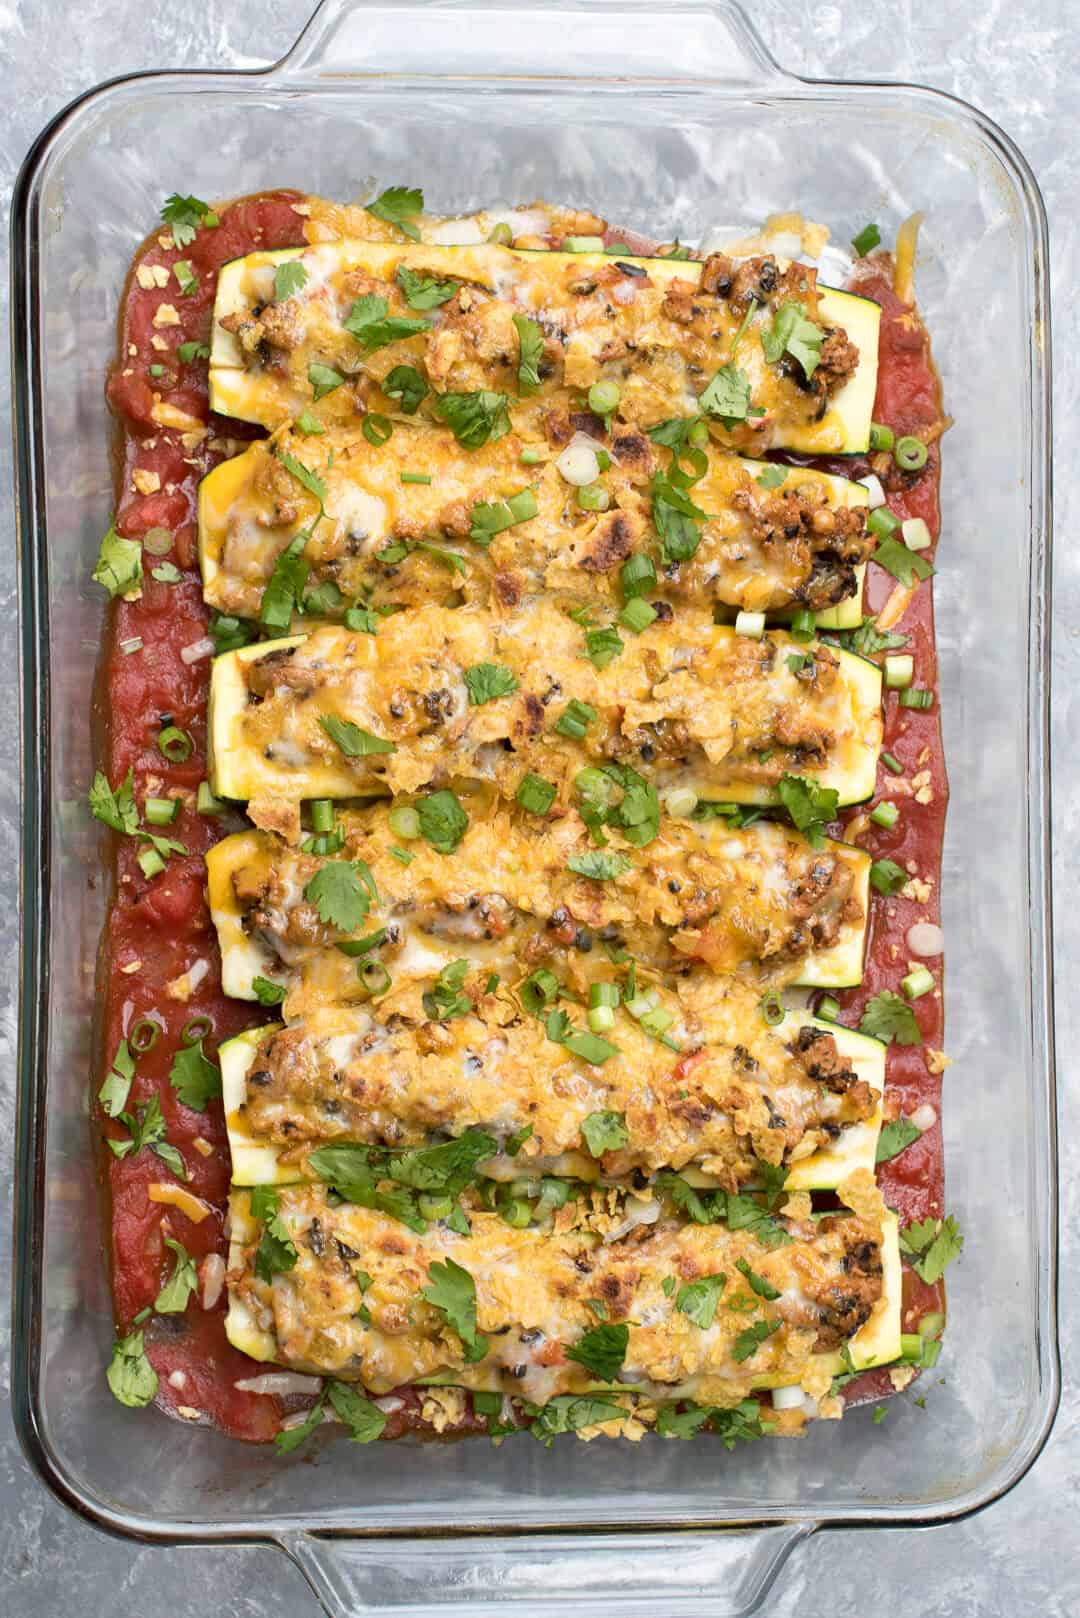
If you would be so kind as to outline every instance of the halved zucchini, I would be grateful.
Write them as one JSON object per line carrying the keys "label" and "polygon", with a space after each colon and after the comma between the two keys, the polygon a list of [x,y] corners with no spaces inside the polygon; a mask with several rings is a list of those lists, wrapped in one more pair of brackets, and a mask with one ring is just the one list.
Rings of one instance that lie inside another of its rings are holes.
{"label": "halved zucchini", "polygon": [[[515,266],[549,269],[556,278],[569,266],[582,278],[592,272],[609,274],[615,262],[646,269],[653,284],[698,280],[702,269],[701,261],[632,257],[616,260],[605,254],[570,254],[489,246],[444,247],[433,244],[388,244],[353,240],[253,254],[224,266],[220,273],[212,340],[210,395],[212,409],[271,427],[296,416],[312,402],[306,362],[342,363],[340,326],[332,326],[336,317],[323,295],[330,278],[359,268],[380,280],[390,280],[401,264],[429,274],[472,281],[534,313],[544,302],[534,289],[515,289]],[[857,370],[833,396],[820,421],[793,422],[778,428],[769,442],[808,454],[862,453],[867,449],[876,382],[880,306],[871,301],[837,289],[822,287],[819,307],[823,321],[842,326],[860,350]],[[247,314],[271,300],[276,265],[301,256],[308,274],[304,302],[317,295],[319,322],[326,308],[329,329],[308,349],[300,345],[297,366],[258,371],[245,368],[245,353],[233,334],[221,327],[223,317]],[[681,414],[673,394],[663,415]],[[581,351],[587,355],[591,337]],[[648,416],[641,424],[654,425]]]}
{"label": "halved zucchini", "polygon": [[[346,798],[421,788],[454,776],[492,781],[503,796],[513,797],[525,769],[562,773],[603,756],[606,733],[640,721],[626,717],[640,712],[649,725],[669,716],[684,721],[689,762],[659,758],[647,766],[658,788],[691,787],[699,799],[770,806],[780,801],[776,785],[761,780],[753,739],[770,758],[776,751],[768,739],[782,709],[825,731],[828,743],[824,765],[792,771],[837,792],[840,807],[872,795],[881,736],[881,668],[845,650],[833,647],[838,674],[819,695],[800,685],[784,652],[806,654],[812,648],[769,634],[777,655],[741,676],[744,761],[710,763],[702,738],[719,720],[726,669],[743,665],[745,640],[689,609],[623,643],[620,655],[597,671],[582,654],[584,639],[578,627],[551,603],[541,602],[509,621],[479,612],[427,607],[389,618],[375,637],[324,624],[309,635],[245,647],[216,659],[211,682],[210,743],[214,789],[220,796],[280,804],[316,797]],[[430,687],[462,713],[451,744],[438,733],[420,735],[421,709],[398,720],[391,711],[394,690],[413,687],[419,699]],[[592,705],[599,717],[580,742],[565,743],[554,729],[537,730],[527,717],[559,685],[561,704],[576,699]],[[482,661],[508,666],[517,684],[514,692],[479,707],[469,706],[463,670]],[[289,678],[249,705],[249,676],[260,660],[285,658],[297,647]],[[323,720],[353,723],[385,745],[349,758],[330,743]],[[686,649],[697,645],[699,660],[693,674]],[[497,750],[513,735],[515,752]]]}

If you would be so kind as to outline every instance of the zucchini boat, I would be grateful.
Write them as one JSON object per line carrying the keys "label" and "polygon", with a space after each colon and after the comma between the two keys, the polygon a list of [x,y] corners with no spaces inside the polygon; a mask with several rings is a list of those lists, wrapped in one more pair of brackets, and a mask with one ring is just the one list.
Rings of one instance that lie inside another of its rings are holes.
{"label": "zucchini boat", "polygon": [[214,791],[223,797],[248,800],[256,824],[299,836],[299,800],[411,792],[465,778],[489,782],[506,799],[517,794],[527,773],[541,777],[568,799],[567,783],[584,766],[626,761],[657,787],[690,789],[700,799],[769,805],[792,798],[791,778],[798,775],[796,820],[829,819],[835,807],[863,800],[873,792],[881,730],[881,670],[842,649],[798,642],[779,630],[754,639],[713,623],[711,615],[689,608],[623,639],[615,625],[584,627],[546,600],[508,619],[465,608],[424,607],[388,618],[375,636],[325,624],[304,636],[240,648],[215,660],[211,686],[209,736]]}
{"label": "zucchini boat", "polygon": [[497,802],[475,809],[452,861],[422,838],[411,839],[408,867],[399,860],[400,827],[413,808],[400,800],[341,813],[330,838],[332,853],[303,852],[264,831],[237,832],[206,853],[209,901],[220,949],[225,994],[256,1000],[255,978],[285,983],[299,996],[293,1016],[310,1003],[346,1003],[366,998],[349,933],[305,894],[333,860],[364,861],[378,898],[365,898],[360,933],[383,935],[373,947],[397,978],[448,964],[463,947],[489,970],[513,979],[521,960],[580,963],[597,938],[654,973],[702,963],[718,972],[746,971],[765,987],[796,983],[816,987],[846,987],[862,980],[871,857],[861,849],[827,839],[819,850],[791,829],[770,821],[735,829],[727,822],[660,819],[648,845],[638,849],[612,827],[608,845],[634,859],[619,877],[602,883],[580,875],[568,864],[593,848],[589,830],[574,809],[547,820]]}
{"label": "zucchini boat", "polygon": [[[331,426],[319,437],[284,430],[212,470],[199,484],[199,545],[205,600],[222,612],[257,620],[280,557],[301,541],[310,609],[319,617],[338,618],[352,605],[401,608],[445,599],[450,565],[463,571],[453,582],[471,605],[505,604],[543,593],[623,605],[623,582],[637,567],[645,577],[630,588],[676,607],[686,603],[786,615],[809,609],[821,628],[845,629],[861,622],[861,579],[874,541],[866,526],[867,490],[857,483],[814,470],[742,459],[713,451],[692,500],[704,514],[691,555],[689,544],[673,558],[665,537],[665,494],[651,482],[670,454],[638,433],[614,433],[611,464],[596,483],[607,511],[582,509],[576,488],[563,477],[557,449],[545,447],[537,464],[524,468],[514,435],[471,451],[429,419],[419,418],[378,446],[367,442],[356,423]],[[297,467],[323,486],[320,499],[297,480]]]}
{"label": "zucchini boat", "polygon": [[[674,1168],[697,1188],[754,1184],[762,1162],[784,1163],[790,1190],[834,1188],[860,1167],[872,1170],[881,1120],[885,1049],[877,1040],[792,1010],[776,1028],[766,1024],[754,999],[712,980],[680,983],[677,994],[657,995],[641,1021],[623,1013],[605,1041],[573,1029],[560,1001],[529,1015],[522,991],[482,992],[488,972],[474,970],[459,980],[453,1013],[439,1021],[439,977],[397,987],[370,1009],[323,1008],[296,1025],[254,1029],[221,1046],[224,1100],[235,1184],[276,1184],[323,1177],[325,1147],[374,1152],[384,1178],[396,1178],[392,1148],[414,1155],[444,1135],[476,1139],[489,1150],[478,1171],[490,1179],[517,1181],[547,1175],[611,1184],[633,1173],[649,1176]],[[665,1018],[665,1044],[646,1030],[652,1015]],[[598,1119],[606,1120],[607,1136],[596,1135]]]}
{"label": "zucchini boat", "polygon": [[[504,1392],[534,1404],[609,1387],[651,1401],[671,1399],[729,1406],[757,1389],[798,1385],[820,1400],[844,1362],[859,1368],[898,1357],[900,1316],[896,1228],[870,1178],[858,1175],[840,1194],[859,1205],[810,1221],[762,1211],[757,1230],[675,1219],[670,1209],[631,1195],[615,1208],[593,1194],[570,1210],[578,1225],[558,1232],[516,1227],[495,1213],[474,1212],[467,1235],[438,1224],[416,1231],[370,1207],[328,1196],[325,1186],[281,1187],[271,1200],[240,1191],[231,1197],[228,1336],[241,1352],[297,1370],[360,1382],[375,1396],[415,1383]],[[610,1354],[597,1354],[597,1319],[625,1330],[608,1334]],[[274,1246],[263,1250],[264,1216],[274,1218]],[[636,1221],[635,1240],[618,1239]]]}
{"label": "zucchini boat", "polygon": [[[847,292],[817,286],[815,269],[767,256],[736,266],[720,255],[703,261],[519,249],[345,240],[302,248],[259,252],[222,266],[215,304],[210,371],[211,408],[273,428],[320,402],[330,417],[400,409],[400,366],[410,366],[432,390],[421,409],[433,409],[437,395],[499,394],[512,402],[516,431],[542,433],[542,415],[599,382],[615,386],[620,421],[646,430],[669,418],[703,414],[718,441],[745,452],[782,447],[809,454],[861,453],[867,449],[876,382],[880,306]],[[513,324],[515,314],[533,324],[526,340]],[[382,387],[394,370],[399,374],[389,392]]]}

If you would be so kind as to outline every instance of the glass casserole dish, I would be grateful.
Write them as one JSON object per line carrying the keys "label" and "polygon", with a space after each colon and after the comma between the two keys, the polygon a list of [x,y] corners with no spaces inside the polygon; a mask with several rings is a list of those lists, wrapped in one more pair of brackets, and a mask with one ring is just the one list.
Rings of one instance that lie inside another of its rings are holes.
{"label": "glass casserole dish", "polygon": [[[689,1611],[708,1584],[712,1611],[748,1611],[800,1537],[829,1522],[930,1522],[980,1507],[1015,1482],[1040,1450],[1056,1406],[1052,1022],[1050,1009],[1046,754],[1049,503],[1045,221],[1032,177],[1006,137],[969,108],[931,92],[892,86],[809,85],[780,73],[735,7],[685,1],[656,17],[647,5],[352,5],[328,0],[288,58],[268,73],[144,75],[92,92],[46,130],[26,163],[13,209],[22,582],[24,788],[23,971],[14,1390],[18,1423],[31,1458],[59,1496],[102,1526],[147,1539],[276,1541],[300,1563],[331,1611],[429,1609],[445,1604],[540,1605],[581,1595],[626,1611]],[[97,1197],[85,1110],[96,1045],[93,960],[105,902],[97,833],[81,807],[94,764],[86,713],[103,623],[88,573],[112,493],[103,387],[120,287],[134,245],[171,187],[219,198],[286,183],[346,199],[372,175],[423,184],[431,206],[447,212],[542,195],[594,208],[626,227],[698,239],[712,223],[746,227],[792,206],[848,237],[870,216],[889,233],[915,207],[925,211],[916,287],[957,424],[949,435],[937,601],[938,650],[952,796],[943,879],[949,974],[948,1203],[967,1233],[967,1258],[951,1275],[949,1345],[926,1412],[898,1402],[886,1429],[853,1412],[841,1427],[821,1425],[798,1445],[649,1444],[616,1472],[604,1445],[394,1446],[380,1450],[377,1484],[358,1452],[337,1443],[308,1466],[162,1421],[131,1422],[103,1382],[111,1318],[93,1208]],[[164,162],[160,131],[167,128],[183,167]],[[583,71],[566,71],[564,39]]]}

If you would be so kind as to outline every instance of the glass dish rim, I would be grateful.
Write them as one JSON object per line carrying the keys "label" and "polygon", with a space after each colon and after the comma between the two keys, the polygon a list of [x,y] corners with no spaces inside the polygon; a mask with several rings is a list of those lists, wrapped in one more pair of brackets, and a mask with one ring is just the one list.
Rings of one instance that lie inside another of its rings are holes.
{"label": "glass dish rim", "polygon": [[[14,1240],[12,1399],[16,1430],[28,1461],[49,1490],[80,1517],[107,1532],[146,1543],[271,1543],[287,1550],[295,1534],[400,1541],[417,1536],[481,1540],[505,1534],[551,1541],[603,1532],[602,1525],[536,1525],[488,1530],[454,1526],[431,1530],[344,1527],[326,1520],[287,1516],[198,1523],[112,1510],[71,1477],[49,1443],[39,1404],[41,1269],[45,1205],[44,1102],[49,1086],[45,1068],[50,874],[50,737],[40,724],[48,707],[49,659],[40,428],[37,181],[68,125],[129,87],[229,89],[234,95],[276,84],[315,28],[316,13],[285,58],[262,69],[144,71],[109,78],[75,98],[49,122],[30,148],[14,187],[11,218],[15,468],[19,577],[21,716],[20,970]],[[734,0],[720,4],[758,64],[776,76],[759,87],[775,100],[812,98],[815,93],[879,93],[939,107],[947,118],[975,130],[1004,168],[1025,213],[1032,264],[1034,329],[1042,336],[1031,352],[1031,468],[1033,499],[1028,571],[1033,612],[1029,622],[1026,738],[1030,775],[1038,789],[1028,810],[1026,858],[1030,893],[1042,900],[1031,955],[1030,1040],[1036,1069],[1046,1075],[1036,1115],[1040,1161],[1047,1171],[1042,1246],[1041,1310],[1034,1322],[1044,1398],[1038,1426],[1009,1455],[1006,1468],[978,1490],[907,1512],[881,1506],[834,1515],[805,1513],[795,1504],[737,1520],[741,1529],[927,1525],[964,1519],[1005,1496],[1035,1463],[1050,1435],[1061,1395],[1057,1329],[1057,1153],[1052,940],[1049,728],[1052,528],[1051,394],[1047,216],[1035,175],[1009,135],[974,106],[941,90],[900,81],[808,79],[780,70]],[[730,94],[745,87],[706,74],[664,81],[665,90]],[[371,86],[389,79],[399,86],[432,80],[421,75],[351,72],[341,76]],[[445,76],[442,83],[527,84],[497,73]],[[686,1525],[691,1533],[734,1527],[730,1517]],[[633,1534],[678,1532],[677,1523],[634,1524]],[[624,78],[611,85],[618,95],[656,80]],[[591,75],[565,75],[562,82],[599,84]],[[327,16],[339,15],[349,4],[329,0]],[[306,73],[296,78],[297,89],[315,83]]]}

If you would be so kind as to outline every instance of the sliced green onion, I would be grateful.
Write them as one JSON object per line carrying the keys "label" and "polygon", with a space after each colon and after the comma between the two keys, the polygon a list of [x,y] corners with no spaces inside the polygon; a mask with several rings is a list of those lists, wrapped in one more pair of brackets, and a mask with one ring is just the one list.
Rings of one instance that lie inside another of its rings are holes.
{"label": "sliced green onion", "polygon": [[362,418],[361,429],[366,440],[374,446],[379,447],[389,441],[393,433],[393,422],[385,415],[378,413],[368,413]]}
{"label": "sliced green onion", "polygon": [[146,1054],[156,1044],[161,1032],[161,1026],[155,1019],[148,1017],[141,1017],[130,1028],[127,1037],[130,1048],[137,1055]]}
{"label": "sliced green onion", "polygon": [[693,423],[687,434],[687,441],[691,446],[699,449],[707,446],[709,442],[709,432],[707,424],[704,420],[700,419]]}
{"label": "sliced green onion", "polygon": [[596,454],[598,468],[601,473],[609,470],[612,463],[612,459],[610,455],[606,450],[598,448],[595,452]]}
{"label": "sliced green onion", "polygon": [[633,633],[640,634],[656,620],[657,614],[656,609],[639,595],[626,602],[618,615],[619,622]]}
{"label": "sliced green onion", "polygon": [[551,1177],[545,1176],[541,1182],[541,1190],[537,1208],[538,1215],[564,1207],[569,1198],[569,1188],[564,1181]]}
{"label": "sliced green onion", "polygon": [[885,657],[884,668],[884,685],[890,689],[902,690],[909,686],[913,678],[914,666],[912,655],[890,655]]}
{"label": "sliced green onion", "polygon": [[668,813],[674,817],[686,818],[692,815],[698,804],[698,795],[693,789],[686,787],[673,789],[665,795],[664,804]]}
{"label": "sliced green onion", "polygon": [[774,1027],[783,1022],[785,1015],[785,1009],[783,1000],[779,991],[773,990],[766,994],[762,999],[759,1007],[763,1019],[768,1026]]}
{"label": "sliced green onion", "polygon": [[905,435],[896,441],[894,455],[897,464],[905,471],[918,471],[925,465],[928,458],[928,449],[925,443],[917,437]]}
{"label": "sliced green onion", "polygon": [[616,1020],[615,1011],[609,1006],[601,1005],[589,1009],[587,1019],[590,1030],[594,1033],[599,1034],[609,1033],[614,1027]]}
{"label": "sliced green onion", "polygon": [[597,719],[597,710],[590,705],[572,698],[554,726],[556,732],[571,739],[580,740],[584,738],[589,724]]}
{"label": "sliced green onion", "polygon": [[620,570],[620,582],[624,598],[628,600],[646,595],[655,587],[657,579],[655,564],[648,555],[639,552],[633,554],[624,561]]}
{"label": "sliced green onion", "polygon": [[199,1015],[190,1019],[183,1027],[181,1031],[181,1041],[186,1046],[193,1046],[213,1032],[213,1025],[209,1017],[203,1015]]}
{"label": "sliced green onion", "polygon": [[852,246],[857,256],[863,257],[880,244],[881,238],[880,229],[876,223],[868,223],[852,240]]}
{"label": "sliced green onion", "polygon": [[618,789],[617,785],[607,773],[596,766],[590,766],[578,772],[574,779],[575,787],[581,795],[600,807],[607,808],[613,803]]}
{"label": "sliced green onion", "polygon": [[631,997],[625,1001],[625,1009],[634,1019],[639,1021],[646,1015],[657,1007],[659,1003],[659,991],[651,990]]}
{"label": "sliced green onion", "polygon": [[369,960],[362,963],[357,969],[357,976],[360,986],[367,996],[372,997],[385,993],[390,987],[392,980],[390,973],[382,962]]}
{"label": "sliced green onion", "polygon": [[198,813],[207,816],[217,816],[227,812],[229,807],[228,803],[215,797],[210,787],[209,782],[205,780],[199,783],[196,808]]}
{"label": "sliced green onion", "polygon": [[489,244],[509,246],[513,239],[513,233],[509,224],[505,222],[498,222],[492,229],[488,238]]}
{"label": "sliced green onion", "polygon": [[149,374],[156,379],[165,374],[165,366],[159,363],[149,365]]}
{"label": "sliced green onion", "polygon": [[901,988],[906,998],[912,1000],[919,998],[932,991],[934,987],[934,979],[925,966],[919,966],[914,969],[901,980]]}
{"label": "sliced green onion", "polygon": [[401,864],[406,867],[412,863],[414,855],[406,849],[396,845],[392,845],[388,851],[389,855],[394,858]]}
{"label": "sliced green onion", "polygon": [[921,551],[930,547],[932,540],[928,526],[922,518],[909,518],[904,521],[901,526],[904,543],[913,551]]}
{"label": "sliced green onion", "polygon": [[895,534],[901,526],[900,520],[885,506],[880,506],[871,512],[867,520],[868,531],[880,538],[887,538]]}
{"label": "sliced green onion", "polygon": [[892,429],[885,425],[872,422],[870,427],[869,440],[869,448],[873,451],[891,451],[894,445],[894,434]]}
{"label": "sliced green onion", "polygon": [[386,940],[388,933],[387,928],[381,928],[356,940],[347,940],[338,942],[335,946],[339,952],[350,958],[354,958],[362,956],[381,946]]}
{"label": "sliced green onion", "polygon": [[176,819],[179,813],[181,805],[179,798],[165,798],[149,797],[144,800],[144,817],[149,824],[162,826],[172,824]]}
{"label": "sliced green onion", "polygon": [[158,750],[172,763],[182,763],[190,757],[194,747],[194,742],[188,734],[175,725],[168,725],[159,732],[157,739]]}
{"label": "sliced green onion", "polygon": [[163,871],[165,867],[165,861],[154,848],[146,848],[140,852],[136,859],[145,877],[149,879]]}
{"label": "sliced green onion", "polygon": [[615,1008],[619,1006],[621,995],[620,988],[617,983],[606,981],[591,983],[589,991],[589,1009],[600,1008]]}
{"label": "sliced green onion", "polygon": [[547,969],[541,968],[534,971],[522,984],[519,992],[523,1006],[531,1014],[536,1015],[543,1009],[553,1003],[559,991],[559,979]]}
{"label": "sliced green onion", "polygon": [[611,256],[618,256],[622,255],[632,257],[634,253],[627,243],[619,241],[607,245],[604,250],[606,255]]}
{"label": "sliced green onion", "polygon": [[933,692],[927,689],[919,688],[911,688],[901,692],[899,700],[901,706],[911,709],[924,710],[931,708],[934,699]]}
{"label": "sliced green onion", "polygon": [[604,252],[604,243],[601,236],[565,236],[562,242],[562,251],[569,253]]}
{"label": "sliced green onion", "polygon": [[173,538],[169,531],[162,527],[153,527],[146,532],[143,539],[143,547],[151,554],[159,557],[166,555],[173,545]]}
{"label": "sliced green onion", "polygon": [[454,1199],[446,1194],[420,1193],[417,1200],[418,1209],[423,1218],[433,1220],[449,1217],[454,1207]]}
{"label": "sliced green onion", "polygon": [[791,625],[791,634],[793,639],[803,643],[811,641],[814,637],[816,626],[816,618],[814,613],[803,608],[794,615]]}
{"label": "sliced green onion", "polygon": [[503,1220],[514,1228],[525,1228],[532,1222],[532,1209],[529,1203],[523,1199],[513,1198],[502,1205],[499,1211]]}
{"label": "sliced green onion", "polygon": [[431,485],[433,477],[429,474],[407,472],[403,471],[400,475],[400,482],[404,485]]}
{"label": "sliced green onion", "polygon": [[418,810],[410,805],[400,805],[391,809],[388,818],[388,824],[393,835],[407,841],[415,840],[421,836],[421,822]]}
{"label": "sliced green onion", "polygon": [[890,752],[883,752],[881,755],[881,762],[889,771],[900,776],[904,773],[904,767],[896,757]]}
{"label": "sliced green onion", "polygon": [[673,1013],[663,1007],[655,1007],[639,1019],[640,1024],[644,1031],[654,1037],[661,1037],[673,1023],[675,1019]]}
{"label": "sliced green onion", "polygon": [[895,826],[899,817],[899,808],[894,802],[884,801],[878,803],[870,813],[869,819],[875,824],[889,830]]}
{"label": "sliced green onion", "polygon": [[507,498],[505,502],[516,524],[532,519],[538,514],[539,506],[535,493],[532,488],[525,488]]}
{"label": "sliced green onion", "polygon": [[545,779],[530,772],[525,775],[519,785],[515,794],[516,800],[527,812],[538,815],[547,815],[558,792],[555,785]]}
{"label": "sliced green onion", "polygon": [[616,382],[603,380],[593,384],[589,389],[587,398],[589,409],[596,414],[602,416],[610,415],[618,406],[621,396],[621,390]]}
{"label": "sliced green onion", "polygon": [[834,1022],[839,1019],[840,1009],[839,1003],[833,996],[826,996],[820,1002],[815,1013],[819,1019]]}
{"label": "sliced green onion", "polygon": [[735,634],[747,638],[761,640],[765,630],[765,615],[761,612],[755,612],[739,611],[735,621]]}
{"label": "sliced green onion", "polygon": [[537,448],[527,447],[520,452],[519,459],[520,463],[526,465],[533,465],[540,464],[544,458],[543,452]]}
{"label": "sliced green onion", "polygon": [[918,1328],[920,1337],[934,1339],[939,1338],[945,1327],[945,1316],[943,1312],[937,1311],[925,1313],[919,1320]]}
{"label": "sliced green onion", "polygon": [[577,489],[577,502],[580,508],[585,510],[602,512],[607,510],[610,505],[610,494],[604,486],[598,483],[591,483]]}
{"label": "sliced green onion", "polygon": [[335,822],[334,803],[328,799],[311,800],[310,807],[311,826],[315,833],[327,833],[333,830]]}
{"label": "sliced green onion", "polygon": [[901,1337],[901,1356],[905,1361],[920,1360],[923,1350],[923,1338],[917,1333],[913,1334],[903,1333]]}

